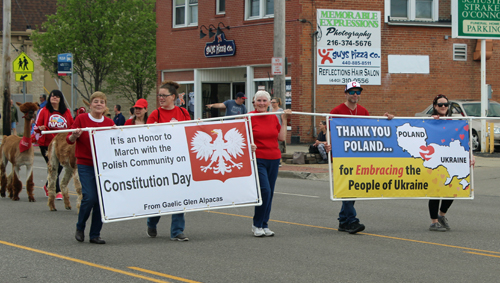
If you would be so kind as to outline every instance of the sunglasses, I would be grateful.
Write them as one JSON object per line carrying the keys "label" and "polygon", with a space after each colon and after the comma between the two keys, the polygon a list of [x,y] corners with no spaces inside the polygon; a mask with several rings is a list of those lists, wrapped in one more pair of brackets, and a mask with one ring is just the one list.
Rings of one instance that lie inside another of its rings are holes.
{"label": "sunglasses", "polygon": [[438,99],[443,98],[445,98],[447,101],[448,99],[445,95],[441,94],[440,94],[438,95],[434,98],[433,103],[436,103]]}
{"label": "sunglasses", "polygon": [[437,103],[436,105],[439,107],[444,107],[442,106],[446,107],[449,107],[449,103]]}
{"label": "sunglasses", "polygon": [[165,98],[170,96],[174,94],[167,94],[169,95],[162,94],[158,94],[157,97],[161,98]]}
{"label": "sunglasses", "polygon": [[361,94],[361,90],[356,91],[352,90],[349,90],[348,93],[350,95],[354,95],[355,94],[360,95]]}

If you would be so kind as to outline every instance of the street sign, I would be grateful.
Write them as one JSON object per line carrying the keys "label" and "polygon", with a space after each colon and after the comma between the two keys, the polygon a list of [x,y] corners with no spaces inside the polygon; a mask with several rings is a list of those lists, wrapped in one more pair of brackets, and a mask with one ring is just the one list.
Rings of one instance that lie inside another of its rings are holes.
{"label": "street sign", "polygon": [[273,57],[272,60],[272,75],[283,75],[283,58],[279,57]]}
{"label": "street sign", "polygon": [[72,54],[70,53],[66,53],[64,54],[59,54],[58,57],[58,75],[61,76],[71,75],[72,73]]}
{"label": "street sign", "polygon": [[32,81],[32,73],[15,73],[15,78],[17,82],[23,82]]}
{"label": "street sign", "polygon": [[491,39],[500,38],[500,20],[498,16],[498,12],[500,8],[498,1],[452,1],[452,37],[457,38],[482,39]]}
{"label": "street sign", "polygon": [[13,62],[13,72],[16,73],[30,73],[34,72],[34,64],[33,60],[31,60],[27,54],[23,52],[21,52],[21,53]]}

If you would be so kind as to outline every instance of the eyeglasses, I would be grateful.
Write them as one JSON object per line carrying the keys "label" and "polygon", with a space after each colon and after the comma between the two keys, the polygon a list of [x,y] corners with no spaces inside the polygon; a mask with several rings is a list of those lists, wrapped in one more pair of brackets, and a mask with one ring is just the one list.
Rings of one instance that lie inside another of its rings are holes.
{"label": "eyeglasses", "polygon": [[349,90],[348,93],[350,95],[354,95],[355,94],[360,95],[361,94],[361,90],[356,91],[352,90]]}
{"label": "eyeglasses", "polygon": [[165,98],[170,96],[174,94],[167,94],[169,95],[162,94],[158,94],[157,97],[161,98]]}
{"label": "eyeglasses", "polygon": [[449,107],[449,103],[437,103],[436,105],[439,107]]}
{"label": "eyeglasses", "polygon": [[272,103],[276,103],[278,102],[272,101],[270,102]]}

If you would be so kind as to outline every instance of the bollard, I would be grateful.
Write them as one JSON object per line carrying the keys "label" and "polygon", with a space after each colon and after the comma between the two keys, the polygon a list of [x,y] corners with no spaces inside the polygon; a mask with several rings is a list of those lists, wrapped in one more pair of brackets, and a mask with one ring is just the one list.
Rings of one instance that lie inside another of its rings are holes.
{"label": "bollard", "polygon": [[494,153],[494,123],[489,123],[489,153]]}

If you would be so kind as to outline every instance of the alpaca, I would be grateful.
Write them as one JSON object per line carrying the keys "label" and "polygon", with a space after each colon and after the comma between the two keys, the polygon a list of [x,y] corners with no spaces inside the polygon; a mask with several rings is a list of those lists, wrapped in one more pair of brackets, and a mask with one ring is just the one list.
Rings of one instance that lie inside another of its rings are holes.
{"label": "alpaca", "polygon": [[[32,146],[30,133],[32,120],[34,118],[39,107],[36,103],[27,102],[23,104],[16,102],[22,112],[25,114],[23,118],[25,119],[24,127],[23,138],[13,135],[7,136],[3,136],[3,140],[0,149],[1,161],[0,166],[1,182],[0,197],[6,197],[6,186],[9,192],[9,197],[14,201],[19,201],[19,194],[22,189],[22,183],[19,179],[20,166],[26,166],[27,173],[26,188],[29,200],[29,202],[36,202],[33,193],[34,186],[33,177],[33,172],[34,150]],[[5,171],[9,160],[12,164],[12,171],[7,180]]]}
{"label": "alpaca", "polygon": [[74,185],[78,196],[77,201],[77,212],[79,209],[82,197],[82,189],[77,170],[75,152],[76,144],[67,144],[66,139],[67,133],[59,133],[54,138],[49,145],[47,153],[47,156],[49,160],[48,165],[48,188],[49,194],[48,205],[51,211],[57,211],[54,201],[55,199],[56,183],[59,164],[64,167],[64,174],[60,185],[64,200],[65,207],[67,210],[71,210],[71,206],[67,186],[72,177],[74,177]]}

